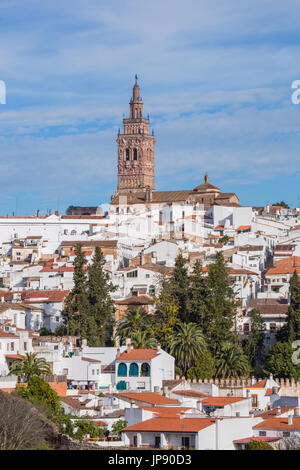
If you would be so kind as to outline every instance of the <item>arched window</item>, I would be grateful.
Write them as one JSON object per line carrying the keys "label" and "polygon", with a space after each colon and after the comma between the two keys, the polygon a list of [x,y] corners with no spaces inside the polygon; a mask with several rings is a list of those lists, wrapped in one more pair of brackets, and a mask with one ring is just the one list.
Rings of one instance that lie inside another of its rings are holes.
{"label": "arched window", "polygon": [[76,230],[72,230],[71,233],[71,235],[76,235]]}
{"label": "arched window", "polygon": [[130,365],[129,372],[129,376],[132,376],[137,377],[138,375],[138,365],[135,363],[131,363]]}
{"label": "arched window", "polygon": [[138,154],[137,150],[138,149],[134,148],[134,160],[137,160]]}
{"label": "arched window", "polygon": [[126,148],[126,160],[129,160],[130,158],[130,152],[129,148]]}
{"label": "arched window", "polygon": [[122,377],[126,377],[127,375],[127,365],[124,363],[120,363],[118,367],[118,376]]}
{"label": "arched window", "polygon": [[146,377],[150,376],[150,365],[147,363],[143,363],[141,366],[141,375],[142,377]]}

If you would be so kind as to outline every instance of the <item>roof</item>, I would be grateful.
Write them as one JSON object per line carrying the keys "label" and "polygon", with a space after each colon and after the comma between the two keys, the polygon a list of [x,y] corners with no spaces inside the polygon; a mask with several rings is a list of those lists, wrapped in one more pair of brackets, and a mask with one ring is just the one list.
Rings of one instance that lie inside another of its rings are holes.
{"label": "roof", "polygon": [[261,380],[257,382],[256,383],[249,386],[243,387],[246,389],[253,389],[258,388],[263,389],[265,388],[267,379],[262,379],[264,380]]}
{"label": "roof", "polygon": [[283,266],[278,266],[271,268],[266,272],[266,276],[270,275],[283,274],[293,274],[296,270],[297,274],[300,274],[300,266],[293,267]]}
{"label": "roof", "polygon": [[39,302],[62,302],[68,294],[70,292],[67,290],[45,290],[41,291],[26,291],[22,293],[22,298],[25,302],[30,301],[30,303]]}
{"label": "roof", "polygon": [[289,305],[285,302],[281,302],[276,299],[251,299],[250,303],[250,307],[253,309],[257,309],[260,313],[262,315],[272,315],[276,314],[281,315],[286,315],[288,310]]}
{"label": "roof", "polygon": [[142,431],[165,432],[197,432],[210,426],[214,424],[215,420],[208,418],[182,418],[172,417],[156,417],[133,425],[126,428],[122,431]]}
{"label": "roof", "polygon": [[128,354],[127,350],[120,354],[120,356],[116,358],[116,361],[140,361],[144,360],[147,361],[151,360],[158,355],[158,353],[157,349],[131,349],[129,353]]}
{"label": "roof", "polygon": [[266,419],[270,418],[274,416],[280,416],[280,415],[292,410],[293,410],[297,407],[295,406],[281,406],[279,415],[277,415],[277,407],[271,409],[263,412],[259,414],[255,415],[255,417],[260,417],[264,419]]}
{"label": "roof", "polygon": [[116,299],[115,304],[120,305],[143,305],[152,304],[154,303],[154,299],[151,297],[147,295],[140,295],[136,296],[131,296],[125,299],[121,300],[117,300]]}
{"label": "roof", "polygon": [[292,424],[288,425],[288,418],[276,417],[271,418],[267,419],[253,427],[253,429],[273,429],[282,430],[280,429],[289,430],[300,430],[300,417],[295,417],[293,416]]}
{"label": "roof", "polygon": [[157,417],[176,417],[180,415],[180,413],[183,413],[191,409],[191,407],[173,407],[175,406],[169,407],[168,406],[162,407],[157,406],[153,407],[146,407],[142,406],[141,409],[155,413],[156,416],[157,414]]}
{"label": "roof", "polygon": [[221,407],[242,401],[249,400],[249,398],[239,397],[212,397],[210,396],[206,398],[201,402],[206,406],[214,406]]}
{"label": "roof", "polygon": [[240,231],[244,231],[251,230],[251,225],[242,225],[240,226],[235,230]]}
{"label": "roof", "polygon": [[3,338],[7,338],[5,337],[12,338],[18,338],[18,336],[14,334],[3,331],[0,327],[0,339],[1,337]]}
{"label": "roof", "polygon": [[20,359],[20,360],[24,359],[24,357],[20,355],[16,354],[8,354],[4,356],[9,359]]}
{"label": "roof", "polygon": [[248,443],[251,441],[258,441],[269,442],[276,441],[280,439],[280,437],[275,437],[257,436],[253,437],[255,436],[251,437],[235,440],[232,442],[237,443]]}
{"label": "roof", "polygon": [[177,395],[184,396],[184,397],[199,398],[203,398],[209,396],[207,395],[197,391],[191,390],[176,390],[171,393],[173,393]]}
{"label": "roof", "polygon": [[76,247],[77,244],[79,244],[83,247],[94,247],[98,246],[101,248],[113,248],[117,247],[118,241],[116,240],[92,240],[86,241],[80,240],[78,241],[62,241],[61,243],[61,247]]}
{"label": "roof", "polygon": [[178,400],[172,399],[162,395],[152,392],[122,392],[115,395],[119,398],[123,398],[131,400],[140,401],[138,402],[148,403],[155,406],[156,405],[171,405],[175,404],[179,405],[180,403]]}

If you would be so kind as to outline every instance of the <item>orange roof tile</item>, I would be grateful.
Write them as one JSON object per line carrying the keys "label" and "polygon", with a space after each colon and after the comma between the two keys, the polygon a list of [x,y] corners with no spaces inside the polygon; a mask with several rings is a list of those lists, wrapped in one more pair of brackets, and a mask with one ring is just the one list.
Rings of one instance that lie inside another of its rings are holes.
{"label": "orange roof tile", "polygon": [[177,395],[188,397],[199,398],[203,398],[209,396],[207,395],[197,391],[189,390],[180,390],[172,392]]}
{"label": "orange roof tile", "polygon": [[152,359],[158,355],[158,351],[155,349],[131,349],[131,351],[130,352],[124,351],[117,359],[116,357],[116,361],[139,361],[146,360],[148,361]]}
{"label": "orange roof tile", "polygon": [[180,413],[185,412],[191,409],[192,408],[186,407],[173,407],[175,406],[169,407],[168,406],[162,407],[157,406],[153,407],[146,407],[142,406],[141,409],[155,413],[158,417],[176,417],[180,415]]}
{"label": "orange roof tile", "polygon": [[122,392],[115,395],[119,398],[125,398],[130,400],[134,400],[139,402],[148,403],[154,405],[170,405],[175,404],[179,405],[180,403],[178,400],[172,399],[162,395],[151,392]]}
{"label": "orange roof tile", "polygon": [[253,427],[253,429],[277,429],[296,430],[300,430],[300,417],[293,417],[293,421],[291,425],[288,424],[288,418],[276,417],[271,418],[267,419]]}
{"label": "orange roof tile", "polygon": [[165,432],[197,432],[210,426],[214,424],[215,420],[207,418],[183,418],[165,417],[161,418],[157,417],[138,423],[137,423],[124,429],[124,431],[142,431]]}
{"label": "orange roof tile", "polygon": [[205,398],[202,402],[205,406],[217,406],[221,407],[234,403],[241,401],[247,400],[249,398],[239,397],[207,397],[209,398]]}
{"label": "orange roof tile", "polygon": [[262,379],[264,380],[259,381],[252,385],[245,387],[244,388],[248,389],[259,388],[264,389],[266,385],[266,379]]}

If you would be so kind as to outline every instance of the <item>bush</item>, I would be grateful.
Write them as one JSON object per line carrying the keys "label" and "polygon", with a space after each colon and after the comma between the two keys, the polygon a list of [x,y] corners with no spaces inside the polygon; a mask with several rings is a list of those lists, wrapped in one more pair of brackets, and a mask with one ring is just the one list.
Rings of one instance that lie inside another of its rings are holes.
{"label": "bush", "polygon": [[266,442],[265,441],[261,441],[251,440],[250,441],[247,447],[247,450],[274,450],[272,446]]}
{"label": "bush", "polygon": [[188,379],[198,379],[196,380],[203,379],[210,379],[214,377],[215,371],[215,366],[213,357],[209,350],[202,351],[203,352],[195,363],[195,365],[188,369],[187,376]]}
{"label": "bush", "polygon": [[128,424],[126,420],[123,420],[119,419],[119,420],[115,422],[112,426],[112,428],[113,434],[118,435],[120,434],[125,427],[127,427],[127,423]]}
{"label": "bush", "polygon": [[56,391],[52,389],[50,385],[41,378],[39,377],[31,377],[28,382],[27,387],[21,385],[17,386],[16,391],[18,395],[23,397],[35,404],[43,404],[50,408],[51,412],[58,412],[60,409],[60,400],[58,395]]}

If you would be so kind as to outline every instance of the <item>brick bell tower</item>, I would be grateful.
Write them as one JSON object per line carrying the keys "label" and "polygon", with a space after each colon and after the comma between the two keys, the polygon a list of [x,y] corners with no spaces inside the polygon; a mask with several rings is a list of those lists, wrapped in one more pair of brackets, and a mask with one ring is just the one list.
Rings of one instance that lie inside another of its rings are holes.
{"label": "brick bell tower", "polygon": [[130,101],[130,117],[123,119],[124,130],[122,135],[119,130],[117,139],[118,147],[118,185],[117,194],[125,194],[129,192],[145,191],[148,189],[154,190],[155,183],[154,168],[154,143],[155,145],[154,133],[149,134],[149,119],[143,118],[143,102],[141,97],[136,75],[133,90],[133,95]]}

